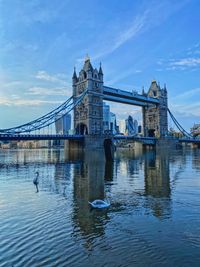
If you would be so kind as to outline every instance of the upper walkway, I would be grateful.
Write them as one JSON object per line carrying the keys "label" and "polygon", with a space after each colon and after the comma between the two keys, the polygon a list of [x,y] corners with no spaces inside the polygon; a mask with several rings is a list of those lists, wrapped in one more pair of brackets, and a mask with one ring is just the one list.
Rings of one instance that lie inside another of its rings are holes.
{"label": "upper walkway", "polygon": [[103,89],[103,99],[106,100],[116,102],[133,105],[140,106],[147,106],[150,104],[159,104],[159,99],[150,97],[149,96],[141,95],[134,91],[132,92],[130,92],[119,89],[111,88],[113,87],[104,86]]}

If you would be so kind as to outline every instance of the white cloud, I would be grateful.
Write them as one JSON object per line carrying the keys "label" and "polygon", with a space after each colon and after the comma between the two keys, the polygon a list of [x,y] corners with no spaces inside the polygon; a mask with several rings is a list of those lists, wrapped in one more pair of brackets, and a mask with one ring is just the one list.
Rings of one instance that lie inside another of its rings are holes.
{"label": "white cloud", "polygon": [[185,58],[177,60],[175,60],[169,64],[170,66],[175,67],[195,67],[200,65],[200,58],[193,58],[189,57],[191,58]]}
{"label": "white cloud", "polygon": [[129,40],[133,38],[135,36],[140,33],[143,28],[144,27],[147,20],[147,12],[148,14],[147,10],[142,16],[137,16],[132,23],[128,29],[120,33],[117,39],[116,39],[114,44],[112,48],[112,52],[118,48]]}
{"label": "white cloud", "polygon": [[171,101],[170,102],[170,108],[173,112],[177,112],[177,111],[183,114],[187,117],[188,116],[199,116],[200,118],[200,103],[199,101],[187,104],[188,103],[178,103]]}
{"label": "white cloud", "polygon": [[[129,77],[131,75],[138,74],[142,72],[141,70],[130,69],[125,71],[124,71],[119,74],[113,75],[111,75],[115,78],[106,81],[106,85],[111,86],[123,79]],[[134,88],[132,87],[136,87],[132,85],[130,89],[130,90]]]}
{"label": "white cloud", "polygon": [[[92,60],[96,60],[115,51],[116,50],[131,39],[141,33],[141,32],[147,24],[147,20],[148,10],[143,13],[143,14],[136,17],[129,26],[129,27],[125,29],[118,32],[116,36],[112,38],[106,46],[104,44],[104,50],[92,56]],[[77,59],[77,62],[79,62],[83,60],[82,58],[80,59],[81,58]],[[113,43],[112,44],[112,45],[109,44]]]}
{"label": "white cloud", "polygon": [[27,93],[25,94],[29,95],[33,95],[48,96],[65,96],[69,95],[69,91],[71,92],[71,90],[66,90],[68,89],[66,88],[50,88],[36,87],[32,87],[30,88],[29,88]]}
{"label": "white cloud", "polygon": [[60,10],[62,10],[62,6],[61,2],[59,5],[54,5],[53,8],[49,5],[48,6],[42,5],[41,6],[41,1],[35,0],[33,1],[24,1],[19,5],[17,7],[18,17],[17,19],[26,25],[30,25],[36,23],[45,23],[43,24],[49,23],[53,21],[58,18],[60,14]]}
{"label": "white cloud", "polygon": [[49,81],[53,82],[60,81],[57,77],[56,75],[51,75],[46,72],[47,71],[42,70],[40,72],[39,70],[35,76],[35,78],[42,80]]}
{"label": "white cloud", "polygon": [[189,90],[183,93],[176,96],[175,98],[178,99],[176,98],[181,99],[187,98],[185,99],[187,100],[189,100],[187,99],[196,95],[199,97],[200,89],[200,88],[194,88],[196,89]]}
{"label": "white cloud", "polygon": [[[197,44],[185,50],[184,53],[188,57],[176,58],[171,58],[167,60],[163,59],[159,59],[157,62],[157,65],[159,65],[159,68],[157,70],[157,71],[176,70],[183,70],[190,69],[191,71],[195,71],[196,69],[200,67],[200,58],[199,56],[200,52],[199,48],[199,44]],[[160,68],[161,67],[162,65],[162,68]]]}
{"label": "white cloud", "polygon": [[17,97],[9,98],[5,97],[1,97],[0,100],[0,105],[11,106],[38,106],[46,104],[60,104],[63,102],[61,101],[53,100],[49,100],[31,99],[24,99]]}

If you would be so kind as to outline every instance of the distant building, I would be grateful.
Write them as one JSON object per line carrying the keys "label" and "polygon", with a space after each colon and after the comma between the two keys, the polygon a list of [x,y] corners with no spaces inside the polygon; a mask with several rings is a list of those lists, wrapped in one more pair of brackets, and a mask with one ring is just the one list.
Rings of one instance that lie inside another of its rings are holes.
{"label": "distant building", "polygon": [[70,129],[71,129],[71,116],[70,114],[66,114],[62,116],[61,114],[58,114],[56,118],[55,119],[55,124],[56,134],[68,134]]}
{"label": "distant building", "polygon": [[110,112],[110,106],[104,102],[103,103],[103,132],[110,132],[114,134],[117,132],[116,119],[116,115],[114,113]]}
{"label": "distant building", "polygon": [[194,124],[194,126],[189,130],[191,130],[191,134],[196,137],[196,136],[200,136],[200,124]]}
{"label": "distant building", "polygon": [[110,106],[108,105],[104,102],[103,103],[103,132],[109,131],[110,117]]}
{"label": "distant building", "polygon": [[110,131],[114,134],[118,133],[117,132],[116,119],[116,115],[114,113],[110,112]]}
{"label": "distant building", "polygon": [[125,133],[128,135],[134,135],[138,134],[138,124],[137,120],[133,120],[132,116],[129,116],[128,119],[125,120]]}
{"label": "distant building", "polygon": [[138,133],[141,134],[142,134],[142,126],[140,124],[138,127]]}
{"label": "distant building", "polygon": [[125,127],[126,125],[125,124],[125,120],[118,120],[119,129],[119,133],[123,133],[124,135],[125,131]]}

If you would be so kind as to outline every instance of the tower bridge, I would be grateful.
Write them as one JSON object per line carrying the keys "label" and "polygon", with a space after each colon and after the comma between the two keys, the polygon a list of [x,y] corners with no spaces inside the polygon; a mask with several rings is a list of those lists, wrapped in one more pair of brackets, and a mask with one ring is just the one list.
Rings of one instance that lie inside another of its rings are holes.
{"label": "tower bridge", "polygon": [[[103,129],[103,100],[138,106],[142,107],[143,125],[143,137],[132,136],[131,139],[144,144],[155,144],[159,140],[166,138],[168,134],[168,114],[170,115],[174,122],[185,137],[184,142],[195,142],[200,143],[199,139],[192,139],[189,133],[186,132],[168,109],[168,99],[166,85],[162,89],[154,79],[151,84],[149,90],[140,94],[134,91],[130,92],[116,88],[114,88],[104,85],[103,72],[101,65],[98,70],[92,66],[89,58],[87,57],[84,63],[83,67],[77,75],[75,68],[72,79],[72,84],[73,92],[71,97],[58,107],[50,112],[39,118],[25,124],[19,126],[6,129],[0,129],[0,140],[55,140],[60,139],[67,140],[69,147],[71,143],[74,148],[77,141],[79,148],[81,143],[86,147],[102,147],[104,139],[107,138],[104,134]],[[60,120],[60,114],[65,115],[72,111],[74,114],[74,128],[74,135],[69,135],[37,134],[33,133],[41,129],[48,128],[59,118]],[[115,136],[115,139],[123,137]]]}
{"label": "tower bridge", "polygon": [[99,70],[93,67],[89,58],[86,58],[83,68],[80,71],[78,76],[75,70],[72,78],[73,88],[73,96],[76,97],[80,95],[84,90],[88,90],[87,94],[80,105],[76,106],[74,110],[74,129],[76,129],[76,133],[83,134],[96,134],[101,135],[103,132],[103,100],[106,100],[120,103],[134,105],[142,107],[143,119],[143,134],[147,137],[159,137],[166,136],[168,132],[168,120],[167,116],[168,112],[168,106],[167,91],[166,87],[162,88],[153,80],[147,93],[139,94],[135,92],[131,92],[109,87],[104,85],[102,67],[100,66]]}

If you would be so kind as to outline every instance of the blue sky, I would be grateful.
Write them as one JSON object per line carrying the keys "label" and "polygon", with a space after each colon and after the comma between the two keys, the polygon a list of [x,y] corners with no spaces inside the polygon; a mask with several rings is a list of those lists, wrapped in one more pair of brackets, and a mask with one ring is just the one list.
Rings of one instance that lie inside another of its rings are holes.
{"label": "blue sky", "polygon": [[[141,92],[143,86],[147,91],[152,80],[156,79],[162,87],[166,82],[169,98],[169,107],[181,124],[188,130],[195,122],[200,124],[200,15],[200,6],[198,0],[187,0],[177,1],[165,0],[159,1],[143,0],[127,0],[123,1],[111,0],[88,0],[83,1],[61,0],[0,0],[0,128],[12,127],[29,121],[38,117],[51,110],[67,99],[72,94],[71,87],[71,79],[74,65],[79,70],[82,66],[85,55],[89,54],[93,65],[98,67],[101,61],[104,73],[104,84],[122,89]],[[138,117],[138,108],[132,106],[116,105],[111,105],[112,111],[116,113],[119,119],[126,118],[130,113]],[[170,126],[174,125],[169,121]]]}

